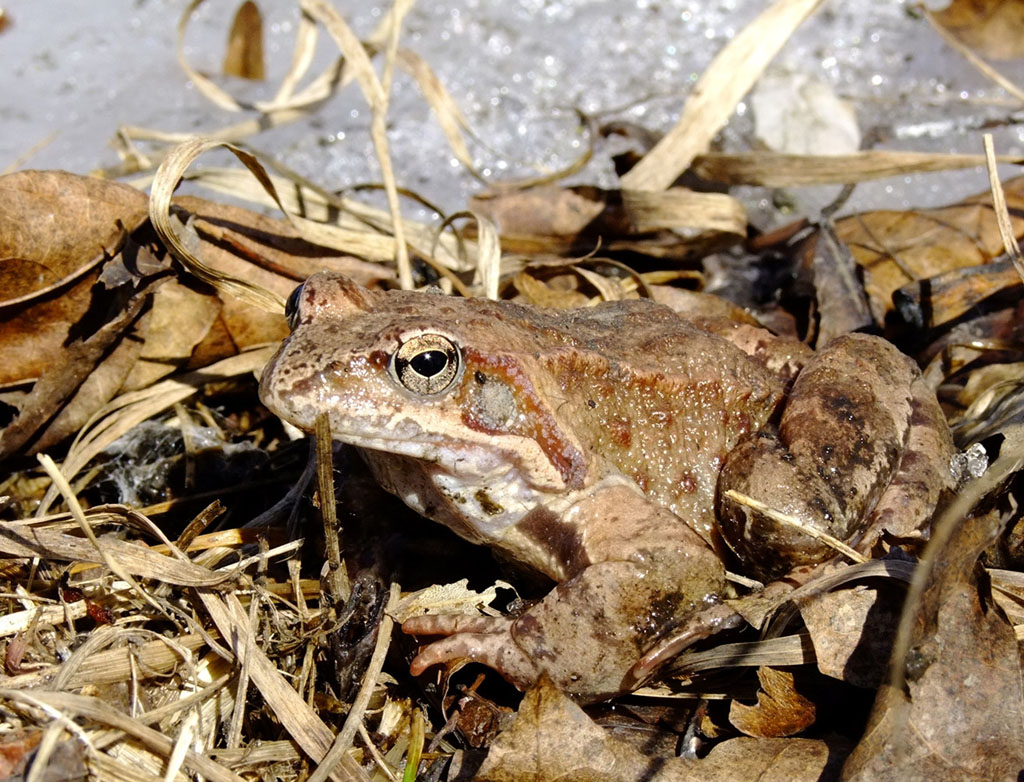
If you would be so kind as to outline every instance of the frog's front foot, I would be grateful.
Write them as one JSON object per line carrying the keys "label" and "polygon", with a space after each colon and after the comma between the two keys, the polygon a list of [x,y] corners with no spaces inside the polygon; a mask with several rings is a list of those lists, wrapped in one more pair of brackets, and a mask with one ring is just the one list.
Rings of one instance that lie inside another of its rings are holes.
{"label": "frog's front foot", "polygon": [[466,659],[489,666],[501,674],[517,688],[524,690],[536,682],[539,672],[535,664],[516,643],[512,635],[514,620],[501,617],[483,617],[448,615],[425,615],[407,619],[401,627],[405,633],[418,636],[442,635],[447,637],[429,644],[420,650],[409,667],[413,675],[420,675],[431,666]]}
{"label": "frog's front foot", "polygon": [[566,564],[587,563],[517,617],[421,616],[404,621],[403,631],[417,635],[446,635],[421,651],[411,666],[415,675],[433,664],[468,658],[495,668],[520,689],[528,688],[544,674],[560,689],[586,703],[606,699],[633,689],[638,685],[630,672],[641,656],[664,632],[716,602],[725,589],[724,567],[715,552],[693,531],[668,510],[653,504],[633,487],[618,482],[589,494],[548,526],[553,540],[567,540],[577,544],[566,557]]}

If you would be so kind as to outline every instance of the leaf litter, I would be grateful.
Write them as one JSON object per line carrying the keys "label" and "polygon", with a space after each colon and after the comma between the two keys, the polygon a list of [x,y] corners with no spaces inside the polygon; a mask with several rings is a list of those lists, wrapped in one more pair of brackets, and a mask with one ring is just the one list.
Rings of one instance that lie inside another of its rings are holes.
{"label": "leaf litter", "polygon": [[[10,777],[59,770],[68,778],[138,779],[197,774],[208,779],[576,779],[1011,779],[1023,769],[1024,702],[1018,644],[1024,633],[1024,548],[1017,493],[1022,460],[1018,258],[1020,178],[945,209],[866,213],[750,238],[742,206],[726,192],[696,192],[675,183],[687,170],[718,184],[854,183],[892,174],[975,165],[979,158],[874,150],[827,158],[777,153],[715,154],[709,144],[788,36],[818,2],[781,0],[723,50],[697,83],[676,127],[624,174],[620,191],[560,184],[570,169],[517,182],[491,182],[468,210],[431,226],[404,218],[387,145],[388,88],[396,66],[413,73],[459,160],[470,169],[473,133],[427,62],[397,45],[401,19],[412,3],[399,1],[363,43],[329,3],[310,0],[303,8],[292,65],[272,101],[247,106],[181,59],[198,89],[222,107],[260,116],[192,139],[124,127],[122,174],[146,174],[151,196],[117,183],[56,172],[19,172],[2,178],[0,342],[4,347],[0,565],[6,609],[0,627],[6,645],[0,696],[3,755]],[[730,605],[749,626],[679,655],[669,640],[647,655],[663,675],[620,703],[615,719],[599,705],[583,709],[543,681],[520,700],[495,676],[448,671],[439,684],[412,680],[406,667],[413,645],[391,626],[422,606],[496,615],[524,600],[486,563],[436,525],[418,524],[360,473],[352,454],[321,436],[315,455],[255,403],[253,380],[287,331],[280,306],[296,283],[320,267],[339,271],[366,285],[424,286],[565,307],[644,294],[689,313],[720,312],[819,344],[853,329],[877,329],[921,361],[966,454],[960,489],[944,503],[924,551],[893,546],[884,558],[852,564],[842,556],[763,586],[737,573]],[[303,120],[352,80],[369,104],[387,211],[297,177],[243,143],[263,126]],[[946,13],[955,34],[998,58],[1007,48],[994,30]],[[174,192],[184,181],[282,212],[285,219]],[[321,25],[341,51],[328,69],[302,87]],[[226,147],[246,170],[192,166],[216,147]],[[233,31],[231,48],[259,51],[258,24]],[[783,283],[768,295],[754,296],[751,271]],[[124,504],[124,488],[143,483],[152,503]],[[261,454],[234,473],[229,454]],[[744,292],[724,303],[701,291]],[[181,37],[198,1],[182,16]]]}

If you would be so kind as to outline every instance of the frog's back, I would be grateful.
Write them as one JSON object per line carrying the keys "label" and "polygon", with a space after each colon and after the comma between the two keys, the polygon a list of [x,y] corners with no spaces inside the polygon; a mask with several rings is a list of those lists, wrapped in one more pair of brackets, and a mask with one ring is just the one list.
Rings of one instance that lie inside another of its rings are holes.
{"label": "frog's back", "polygon": [[607,470],[620,472],[635,481],[648,495],[680,516],[707,538],[714,523],[714,506],[718,475],[726,456],[743,436],[764,427],[782,396],[781,382],[733,344],[690,323],[664,307],[645,302],[620,302],[573,313],[576,342],[571,350],[554,348],[544,360],[572,412],[572,428],[591,453],[603,460]]}

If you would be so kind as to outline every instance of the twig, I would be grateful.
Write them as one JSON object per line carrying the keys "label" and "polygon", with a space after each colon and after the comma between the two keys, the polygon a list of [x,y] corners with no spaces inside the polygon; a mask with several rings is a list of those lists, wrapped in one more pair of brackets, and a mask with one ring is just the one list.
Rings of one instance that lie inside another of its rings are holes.
{"label": "twig", "polygon": [[983,137],[989,179],[993,200],[993,208],[1005,251],[1012,261],[1019,276],[1024,280],[1024,260],[1011,223],[1003,189],[996,167],[996,160],[992,135],[987,133]]}
{"label": "twig", "polygon": [[916,8],[947,43],[964,57],[972,65],[979,71],[1009,93],[1024,102],[1024,92],[999,72],[975,54],[971,49],[966,46],[946,28],[938,22],[933,13],[922,4],[918,4]]}
{"label": "twig", "polygon": [[782,513],[755,499],[732,489],[725,491],[725,496],[738,503],[749,507],[775,521],[797,529],[803,533],[832,548],[857,563],[866,563],[868,559],[841,541],[812,527],[807,526],[796,517]]}
{"label": "twig", "polygon": [[323,522],[328,564],[328,583],[332,598],[338,606],[347,600],[351,592],[351,585],[341,559],[333,474],[333,462],[332,439],[329,417],[325,412],[316,417],[315,426],[316,462],[321,515]]}

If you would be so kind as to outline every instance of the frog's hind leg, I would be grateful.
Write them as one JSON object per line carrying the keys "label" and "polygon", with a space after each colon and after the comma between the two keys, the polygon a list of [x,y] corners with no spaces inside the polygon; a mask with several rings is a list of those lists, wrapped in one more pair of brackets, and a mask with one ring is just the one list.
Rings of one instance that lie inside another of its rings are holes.
{"label": "frog's hind leg", "polygon": [[891,540],[912,540],[927,537],[927,524],[944,489],[953,488],[951,461],[955,451],[951,434],[934,393],[923,378],[917,378],[912,386],[911,425],[899,468],[872,511],[869,525],[858,543],[858,549],[867,552],[884,536]]}
{"label": "frog's hind leg", "polygon": [[777,434],[761,431],[743,442],[728,456],[719,481],[718,518],[723,537],[751,573],[763,578],[776,578],[797,565],[821,561],[834,554],[825,544],[728,496],[731,489],[844,542],[857,542],[871,525],[872,515],[887,517],[901,512],[900,484],[917,487],[909,503],[918,517],[933,506],[939,490],[923,486],[948,468],[948,458],[937,458],[938,467],[925,463],[936,459],[927,449],[948,447],[948,434],[938,406],[926,388],[914,363],[883,339],[855,333],[835,339],[801,370],[782,414]]}

